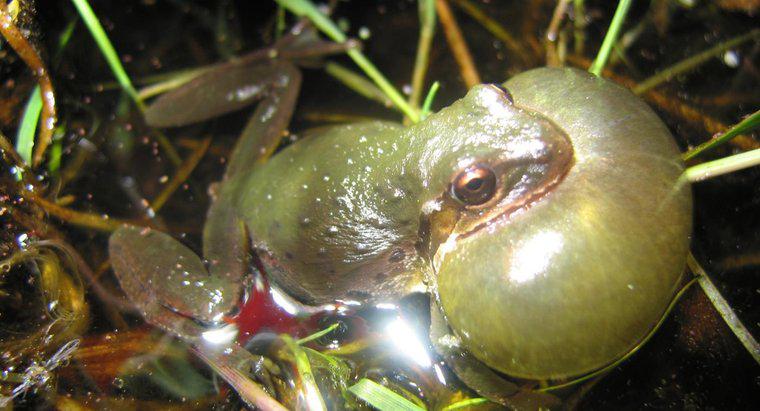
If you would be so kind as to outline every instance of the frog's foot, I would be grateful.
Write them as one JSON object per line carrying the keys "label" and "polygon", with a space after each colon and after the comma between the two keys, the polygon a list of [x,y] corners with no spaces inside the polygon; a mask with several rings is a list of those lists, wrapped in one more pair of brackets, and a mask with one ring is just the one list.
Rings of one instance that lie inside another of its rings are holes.
{"label": "frog's foot", "polygon": [[205,329],[200,323],[210,324],[219,322],[225,314],[238,304],[241,293],[240,281],[227,282],[224,278],[210,275],[199,257],[188,248],[166,234],[152,229],[126,226],[120,228],[111,235],[109,242],[109,252],[114,271],[123,289],[129,298],[143,314],[147,321],[192,342]]}
{"label": "frog's foot", "polygon": [[457,376],[463,383],[484,397],[515,410],[523,410],[546,409],[557,407],[560,403],[560,399],[550,394],[524,389],[495,372],[460,347],[457,337],[451,332],[439,307],[435,301],[431,301],[431,318],[430,339],[436,351],[441,355]]}

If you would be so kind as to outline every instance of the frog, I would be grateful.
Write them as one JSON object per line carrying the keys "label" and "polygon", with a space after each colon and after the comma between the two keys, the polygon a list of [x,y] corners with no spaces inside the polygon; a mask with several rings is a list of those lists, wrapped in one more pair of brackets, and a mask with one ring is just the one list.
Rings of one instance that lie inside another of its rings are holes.
{"label": "frog", "polygon": [[[122,226],[109,237],[109,255],[121,287],[147,321],[201,348],[209,330],[231,329],[225,318],[238,309],[251,287],[250,265],[259,266],[273,286],[305,308],[338,301],[369,303],[396,301],[416,292],[430,294],[432,344],[463,382],[483,396],[516,409],[558,405],[559,398],[530,387],[554,381],[568,381],[602,370],[629,354],[655,329],[682,283],[691,230],[692,199],[677,145],[667,127],[647,105],[626,89],[610,81],[573,68],[537,68],[518,74],[502,84],[481,84],[470,89],[464,97],[413,125],[376,120],[320,128],[276,152],[295,106],[302,75],[294,62],[282,57],[295,48],[287,37],[268,51],[254,66],[235,62],[197,77],[189,86],[163,95],[145,112],[148,124],[158,127],[178,126],[206,119],[211,105],[214,116],[259,101],[230,157],[223,179],[215,188],[203,231],[203,258],[169,235],[151,228]],[[226,341],[225,351],[238,361],[247,355],[234,341]],[[226,378],[237,389],[235,378]]]}

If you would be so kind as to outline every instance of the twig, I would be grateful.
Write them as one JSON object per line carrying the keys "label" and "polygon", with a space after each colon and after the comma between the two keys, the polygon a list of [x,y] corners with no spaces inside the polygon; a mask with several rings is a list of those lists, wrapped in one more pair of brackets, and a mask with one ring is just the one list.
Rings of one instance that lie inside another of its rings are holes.
{"label": "twig", "polygon": [[159,194],[151,203],[150,208],[153,212],[157,212],[166,202],[171,196],[189,176],[203,157],[207,150],[211,142],[211,137],[207,137],[201,141],[200,145],[194,149],[192,153],[178,169],[176,173]]}
{"label": "twig", "polygon": [[15,25],[12,17],[7,11],[7,5],[5,0],[0,0],[0,32],[25,63],[32,71],[37,79],[42,99],[42,113],[40,121],[41,125],[37,145],[34,152],[33,165],[38,166],[46,150],[52,140],[52,135],[55,127],[56,117],[55,95],[50,76],[40,56],[26,39]]}
{"label": "twig", "polygon": [[573,6],[574,18],[574,50],[576,54],[581,55],[583,54],[585,45],[585,32],[586,22],[584,0],[574,0]]}
{"label": "twig", "polygon": [[519,41],[514,38],[504,27],[485,13],[478,7],[469,0],[453,0],[453,3],[475,20],[495,37],[501,41],[512,53],[522,60],[522,63],[529,65],[531,64],[523,47]]}
{"label": "twig", "polygon": [[58,205],[34,194],[27,192],[24,196],[39,206],[46,212],[70,224],[76,225],[101,231],[110,232],[114,231],[124,224],[128,224],[140,226],[147,226],[144,221],[130,221],[115,219],[94,214],[72,210]]}
{"label": "twig", "polygon": [[446,0],[436,0],[436,8],[449,45],[456,61],[459,66],[461,74],[465,84],[469,88],[481,83],[481,79],[473,62],[473,59],[461,32],[450,8]]}
{"label": "twig", "polygon": [[566,10],[570,0],[559,0],[555,8],[549,25],[546,34],[546,64],[551,67],[561,65],[556,51],[556,43],[559,37],[559,27],[566,13]]}

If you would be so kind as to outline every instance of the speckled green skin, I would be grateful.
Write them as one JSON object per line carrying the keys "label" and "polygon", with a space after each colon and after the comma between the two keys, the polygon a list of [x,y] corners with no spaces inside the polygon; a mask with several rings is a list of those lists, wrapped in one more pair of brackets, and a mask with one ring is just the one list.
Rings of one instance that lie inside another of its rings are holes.
{"label": "speckled green skin", "polygon": [[[233,199],[248,228],[252,241],[275,283],[303,301],[311,303],[329,302],[338,299],[377,301],[398,298],[414,290],[425,291],[423,282],[433,277],[430,256],[420,250],[427,239],[420,236],[420,225],[426,214],[423,209],[447,194],[452,176],[470,159],[499,162],[511,160],[525,162],[515,171],[552,151],[542,144],[559,134],[546,120],[516,108],[493,86],[478,86],[462,99],[418,124],[405,128],[391,123],[373,122],[330,128],[296,143],[279,153],[263,166],[233,181],[225,182],[220,198]],[[493,204],[490,211],[498,211],[503,205]],[[534,152],[526,151],[524,145],[533,144]],[[464,221],[478,220],[482,212]],[[541,181],[543,175],[530,181]]]}
{"label": "speckled green skin", "polygon": [[526,72],[504,83],[512,93],[517,106],[543,113],[571,136],[576,163],[552,193],[518,214],[492,228],[457,242],[454,250],[439,257],[441,261],[436,278],[439,298],[448,322],[466,349],[486,364],[509,375],[533,379],[561,378],[582,375],[613,362],[639,343],[663,315],[678,286],[685,262],[691,229],[692,205],[690,186],[680,178],[683,168],[678,149],[666,127],[643,102],[624,88],[577,70],[545,68]]}

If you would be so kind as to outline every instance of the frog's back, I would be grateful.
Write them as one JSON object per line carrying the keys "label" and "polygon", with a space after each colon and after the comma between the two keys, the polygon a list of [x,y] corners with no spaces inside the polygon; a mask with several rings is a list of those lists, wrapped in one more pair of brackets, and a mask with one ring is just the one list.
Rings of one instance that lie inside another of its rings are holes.
{"label": "frog's back", "polygon": [[321,129],[278,153],[266,164],[233,183],[238,194],[237,207],[247,226],[255,249],[276,284],[305,302],[314,303],[343,299],[392,298],[404,294],[420,283],[417,273],[418,262],[414,248],[417,231],[416,212],[418,208],[416,196],[406,194],[414,191],[414,177],[406,170],[408,147],[402,147],[405,139],[398,137],[404,128],[394,123],[375,121]]}

